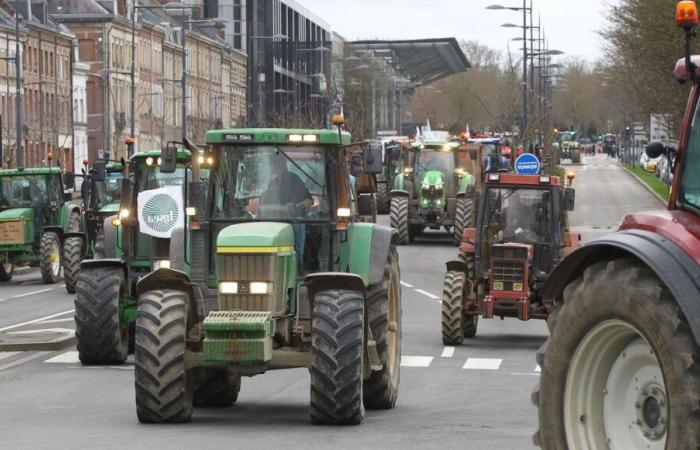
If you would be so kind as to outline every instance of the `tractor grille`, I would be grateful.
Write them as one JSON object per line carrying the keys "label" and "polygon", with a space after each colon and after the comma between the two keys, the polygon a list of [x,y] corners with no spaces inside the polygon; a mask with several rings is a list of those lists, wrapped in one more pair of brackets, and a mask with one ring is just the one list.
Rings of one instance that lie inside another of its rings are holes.
{"label": "tractor grille", "polygon": [[525,283],[524,276],[524,267],[522,263],[496,261],[493,264],[492,277],[494,282],[513,283]]}
{"label": "tractor grille", "polygon": [[[276,254],[237,254],[217,254],[217,272],[219,281],[235,281],[240,284],[254,281],[275,282],[275,268]],[[219,310],[239,310],[279,312],[274,291],[267,294],[219,294]]]}

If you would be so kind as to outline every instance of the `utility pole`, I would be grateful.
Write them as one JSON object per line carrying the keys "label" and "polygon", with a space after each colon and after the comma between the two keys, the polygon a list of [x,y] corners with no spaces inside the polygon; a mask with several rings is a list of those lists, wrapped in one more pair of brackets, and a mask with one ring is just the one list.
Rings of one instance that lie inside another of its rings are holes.
{"label": "utility pole", "polygon": [[135,123],[135,111],[136,89],[135,80],[136,62],[135,53],[136,55],[135,38],[136,14],[137,10],[135,6],[137,5],[135,1],[132,6],[131,15],[131,61],[130,80],[131,84],[130,101],[130,116],[131,120],[130,129],[130,136],[132,139],[128,140],[127,147],[127,154],[129,158],[134,154]]}
{"label": "utility pole", "polygon": [[16,80],[16,121],[16,167],[24,167],[24,155],[22,145],[22,129],[23,125],[22,120],[21,93],[21,73],[20,36],[19,32],[20,28],[20,18],[19,13],[15,13],[15,58]]}
{"label": "utility pole", "polygon": [[186,75],[187,67],[186,30],[186,21],[183,21],[182,30],[182,50],[183,54],[182,59],[182,73],[181,80],[182,96],[181,100],[182,116],[182,137],[183,143],[187,136],[187,94]]}
{"label": "utility pole", "polygon": [[522,9],[523,13],[523,79],[522,100],[521,135],[523,151],[527,151],[527,139],[528,117],[528,73],[527,75],[528,68],[527,64],[528,58],[527,31],[527,0],[523,0],[523,5]]}

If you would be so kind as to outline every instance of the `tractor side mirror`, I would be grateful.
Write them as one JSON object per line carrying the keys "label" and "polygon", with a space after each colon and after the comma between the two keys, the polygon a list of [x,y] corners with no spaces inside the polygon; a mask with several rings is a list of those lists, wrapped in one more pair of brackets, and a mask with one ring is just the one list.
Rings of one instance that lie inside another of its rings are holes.
{"label": "tractor side mirror", "polygon": [[364,172],[370,174],[377,174],[383,172],[382,145],[376,141],[369,141],[363,145],[363,160]]}
{"label": "tractor side mirror", "polygon": [[363,159],[363,155],[354,152],[351,156],[350,172],[353,177],[359,177],[362,173]]}
{"label": "tractor side mirror", "polygon": [[175,173],[177,166],[177,147],[175,143],[169,142],[161,152],[161,158],[160,169],[161,173]]}
{"label": "tractor side mirror", "polygon": [[97,159],[93,162],[93,166],[90,172],[93,181],[105,181],[106,175],[106,161],[102,159]]}
{"label": "tractor side mirror", "polygon": [[676,149],[675,146],[664,144],[658,141],[654,141],[646,145],[645,152],[648,157],[653,159],[657,158],[662,155],[672,153],[676,153]]}
{"label": "tractor side mirror", "polygon": [[575,206],[575,189],[573,188],[565,188],[564,191],[564,206],[566,211],[573,211]]}

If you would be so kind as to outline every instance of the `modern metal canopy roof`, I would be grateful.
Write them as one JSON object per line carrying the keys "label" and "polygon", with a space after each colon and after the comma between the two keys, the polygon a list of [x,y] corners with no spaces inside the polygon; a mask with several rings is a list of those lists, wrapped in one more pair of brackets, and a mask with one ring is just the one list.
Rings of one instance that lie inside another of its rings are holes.
{"label": "modern metal canopy roof", "polygon": [[348,42],[346,46],[352,49],[353,53],[358,56],[370,54],[374,57],[383,59],[401,76],[410,82],[418,84],[427,84],[467,70],[471,66],[455,38],[441,38],[437,39],[403,40],[369,40]]}

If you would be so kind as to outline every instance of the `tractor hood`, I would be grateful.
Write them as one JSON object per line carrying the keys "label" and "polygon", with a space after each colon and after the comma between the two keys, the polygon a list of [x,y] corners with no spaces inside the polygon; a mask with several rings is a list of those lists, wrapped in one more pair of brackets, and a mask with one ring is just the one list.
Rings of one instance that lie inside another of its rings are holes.
{"label": "tractor hood", "polygon": [[31,208],[13,208],[15,209],[10,209],[0,212],[0,221],[21,220],[32,220],[34,217],[34,210]]}
{"label": "tractor hood", "polygon": [[291,224],[270,222],[256,222],[252,223],[245,223],[232,225],[223,229],[219,234],[217,238],[217,248],[266,248],[275,247],[287,250],[291,250],[294,245],[294,238],[293,229]]}
{"label": "tractor hood", "polygon": [[421,184],[425,187],[439,185],[444,185],[443,173],[435,170],[427,171],[424,176]]}
{"label": "tractor hood", "polygon": [[118,212],[119,210],[120,203],[118,202],[113,202],[106,205],[99,209],[99,212],[107,213]]}

